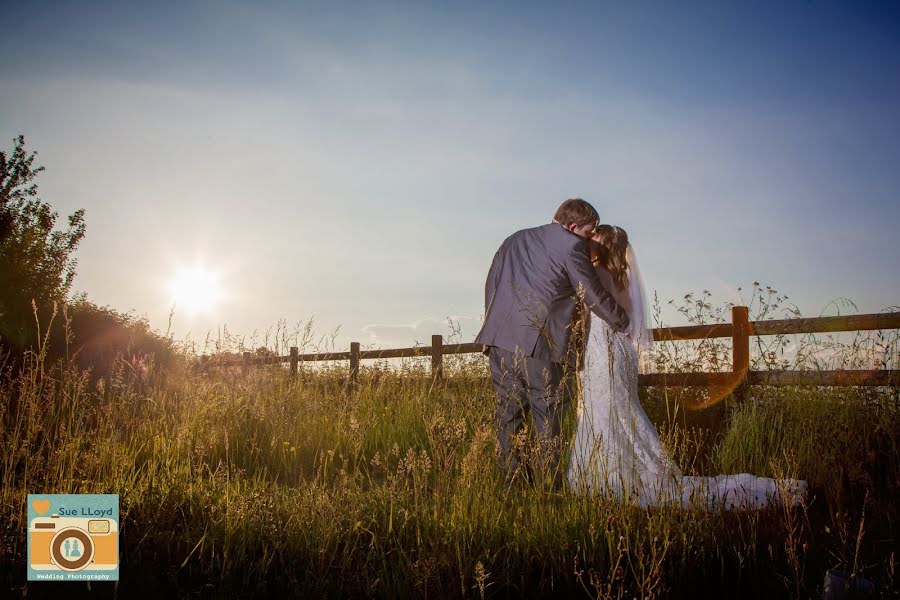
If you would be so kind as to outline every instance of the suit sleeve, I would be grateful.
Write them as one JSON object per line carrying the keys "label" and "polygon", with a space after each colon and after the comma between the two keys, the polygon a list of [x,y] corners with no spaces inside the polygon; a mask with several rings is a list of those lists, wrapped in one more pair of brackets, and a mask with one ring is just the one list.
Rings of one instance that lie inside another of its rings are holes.
{"label": "suit sleeve", "polygon": [[598,278],[583,242],[579,242],[573,248],[567,259],[568,274],[573,288],[577,290],[580,284],[584,289],[584,300],[591,311],[607,322],[614,328],[620,331],[626,331],[631,322],[624,308],[620,306]]}
{"label": "suit sleeve", "polygon": [[496,292],[497,286],[497,279],[499,272],[500,256],[502,249],[502,245],[501,248],[496,252],[487,276],[485,286],[485,317],[487,314],[488,310]]}

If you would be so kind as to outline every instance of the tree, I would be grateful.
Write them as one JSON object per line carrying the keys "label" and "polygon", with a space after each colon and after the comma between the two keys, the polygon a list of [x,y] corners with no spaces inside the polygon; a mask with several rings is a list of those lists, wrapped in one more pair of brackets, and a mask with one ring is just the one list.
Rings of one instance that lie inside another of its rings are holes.
{"label": "tree", "polygon": [[68,216],[68,228],[64,231],[53,231],[59,215],[48,204],[39,198],[35,179],[45,168],[34,166],[36,152],[26,152],[24,136],[20,135],[14,140],[14,148],[11,154],[0,151],[0,346],[22,349],[33,345],[39,338],[33,305],[37,308],[41,329],[46,328],[55,303],[61,308],[66,301],[75,273],[76,261],[71,255],[85,234],[84,210],[80,209]]}

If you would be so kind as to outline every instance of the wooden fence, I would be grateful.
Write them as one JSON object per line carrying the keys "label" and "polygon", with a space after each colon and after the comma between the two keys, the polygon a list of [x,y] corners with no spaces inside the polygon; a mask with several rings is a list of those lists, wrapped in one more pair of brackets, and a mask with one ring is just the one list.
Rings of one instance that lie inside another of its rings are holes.
{"label": "wooden fence", "polygon": [[[699,386],[740,391],[748,385],[792,386],[797,385],[828,386],[900,386],[900,370],[852,370],[794,371],[772,370],[750,371],[750,337],[754,336],[900,329],[900,312],[781,320],[749,321],[748,307],[736,306],[732,309],[732,322],[708,325],[658,328],[652,330],[655,341],[665,342],[730,337],[732,341],[732,370],[727,372],[654,373],[639,376],[639,384],[643,386]],[[442,335],[432,335],[432,346],[362,351],[358,342],[351,343],[349,352],[338,352],[299,354],[297,347],[291,347],[290,355],[263,358],[255,357],[249,352],[244,352],[242,361],[213,361],[207,356],[200,357],[203,366],[242,366],[245,371],[252,365],[290,363],[290,374],[296,376],[299,362],[349,360],[349,380],[351,388],[357,383],[360,360],[420,357],[431,356],[432,376],[436,382],[443,378],[443,357],[447,355],[483,352],[484,346],[474,343],[444,344]]]}

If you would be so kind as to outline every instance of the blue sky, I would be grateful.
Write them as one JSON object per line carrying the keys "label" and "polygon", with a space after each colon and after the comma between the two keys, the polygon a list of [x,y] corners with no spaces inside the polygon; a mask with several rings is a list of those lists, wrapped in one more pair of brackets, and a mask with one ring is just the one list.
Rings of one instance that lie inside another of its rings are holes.
{"label": "blue sky", "polygon": [[62,214],[85,207],[89,233],[79,249],[75,288],[99,303],[147,315],[154,326],[165,329],[172,300],[166,286],[179,265],[202,263],[221,274],[225,297],[211,315],[175,314],[175,335],[201,339],[224,323],[235,333],[262,331],[279,321],[314,321],[322,334],[339,326],[338,347],[352,340],[386,347],[429,341],[447,316],[457,317],[468,342],[481,322],[484,277],[496,247],[514,230],[548,222],[560,201],[579,195],[596,205],[602,220],[628,229],[649,288],[665,300],[708,288],[720,301],[738,301],[736,289],[760,281],[790,295],[805,315],[817,315],[836,297],[850,297],[864,313],[900,304],[897,225],[900,221],[900,11],[894,3],[790,2],[754,3],[421,3],[57,3],[5,6],[6,31],[0,43],[0,134],[8,149],[20,132],[48,170],[40,177],[41,195]]}

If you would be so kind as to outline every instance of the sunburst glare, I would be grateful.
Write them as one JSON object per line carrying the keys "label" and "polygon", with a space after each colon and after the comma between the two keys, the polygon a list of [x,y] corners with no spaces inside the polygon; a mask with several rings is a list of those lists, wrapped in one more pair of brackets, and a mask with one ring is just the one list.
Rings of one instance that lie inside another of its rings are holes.
{"label": "sunburst glare", "polygon": [[222,298],[223,294],[220,278],[220,274],[200,265],[189,267],[179,267],[176,271],[174,278],[169,282],[169,289],[171,296],[177,310],[184,310],[188,315],[203,314],[209,314],[213,312]]}

